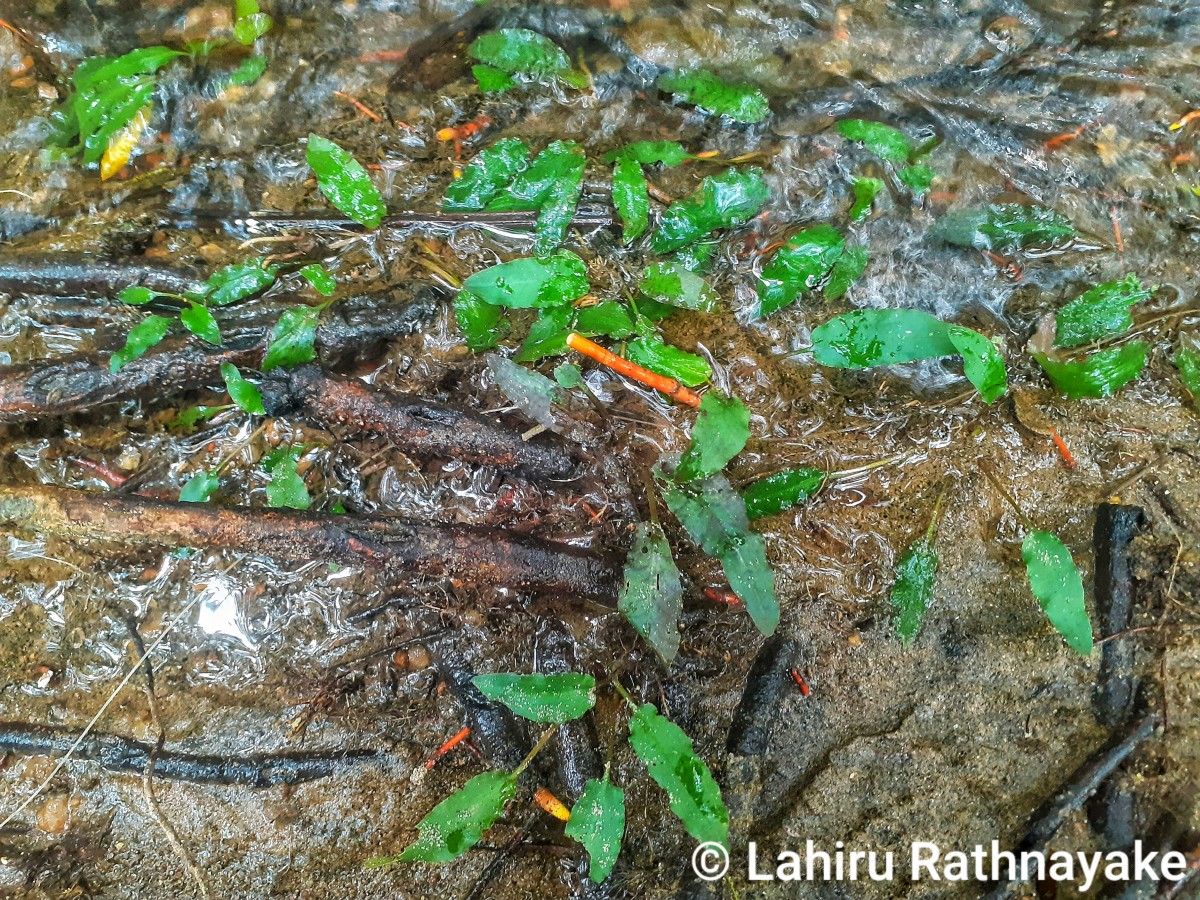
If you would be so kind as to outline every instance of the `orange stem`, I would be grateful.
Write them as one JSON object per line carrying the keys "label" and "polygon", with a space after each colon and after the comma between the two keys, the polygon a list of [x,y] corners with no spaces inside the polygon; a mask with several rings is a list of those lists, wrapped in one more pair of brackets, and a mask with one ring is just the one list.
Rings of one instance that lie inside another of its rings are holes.
{"label": "orange stem", "polygon": [[1073,469],[1077,467],[1077,462],[1073,456],[1063,438],[1051,427],[1049,433],[1065,463],[1068,467]]}
{"label": "orange stem", "polygon": [[1110,217],[1112,222],[1116,247],[1118,251],[1123,253],[1125,250],[1125,246],[1119,219],[1117,213],[1116,206],[1110,207]]}
{"label": "orange stem", "polygon": [[700,406],[700,396],[683,385],[675,379],[658,374],[613,353],[579,334],[572,332],[566,339],[567,345],[577,351],[625,376],[665,394],[672,399],[695,408]]}
{"label": "orange stem", "polygon": [[425,764],[425,770],[431,770],[439,759],[467,738],[472,730],[468,727],[464,727],[452,737],[440,746]]}
{"label": "orange stem", "polygon": [[789,671],[790,676],[800,689],[802,696],[806,697],[810,696],[812,692],[811,688],[801,673],[798,668],[791,668]]}
{"label": "orange stem", "polygon": [[374,122],[378,123],[382,122],[382,117],[357,99],[341,91],[334,90],[333,95],[347,102],[364,116]]}

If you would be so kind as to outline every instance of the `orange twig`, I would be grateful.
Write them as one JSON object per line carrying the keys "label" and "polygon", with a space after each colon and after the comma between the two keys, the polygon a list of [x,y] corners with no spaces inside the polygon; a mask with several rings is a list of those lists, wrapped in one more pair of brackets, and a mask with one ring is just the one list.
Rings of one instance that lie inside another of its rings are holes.
{"label": "orange twig", "polygon": [[401,62],[407,57],[407,49],[394,49],[392,50],[382,50],[369,52],[360,56],[357,61],[364,62]]}
{"label": "orange twig", "polygon": [[1043,146],[1044,150],[1049,151],[1053,150],[1077,138],[1083,133],[1088,124],[1082,124],[1074,131],[1058,135],[1046,141]]}
{"label": "orange twig", "polygon": [[566,342],[568,346],[623,375],[665,394],[672,399],[695,408],[699,408],[701,400],[699,396],[676,380],[651,371],[617,355],[573,331],[567,338]]}
{"label": "orange twig", "polygon": [[568,821],[572,815],[563,803],[548,790],[544,788],[538,788],[534,795],[535,802],[543,810],[561,821]]}
{"label": "orange twig", "polygon": [[378,123],[382,122],[382,117],[357,99],[341,91],[334,90],[333,95],[343,100],[352,106],[361,114],[372,121]]}
{"label": "orange twig", "polygon": [[440,758],[465,740],[469,735],[472,730],[468,727],[463,727],[460,731],[440,746],[425,764],[425,769],[430,771]]}
{"label": "orange twig", "polygon": [[799,688],[802,696],[806,697],[810,696],[812,692],[811,688],[797,667],[789,669],[789,675]]}
{"label": "orange twig", "polygon": [[1070,451],[1066,443],[1056,430],[1050,428],[1049,433],[1065,463],[1068,467],[1073,469],[1077,467],[1077,462]]}
{"label": "orange twig", "polygon": [[1123,238],[1122,231],[1115,206],[1110,206],[1110,217],[1112,222],[1116,247],[1118,252],[1125,252],[1125,246]]}

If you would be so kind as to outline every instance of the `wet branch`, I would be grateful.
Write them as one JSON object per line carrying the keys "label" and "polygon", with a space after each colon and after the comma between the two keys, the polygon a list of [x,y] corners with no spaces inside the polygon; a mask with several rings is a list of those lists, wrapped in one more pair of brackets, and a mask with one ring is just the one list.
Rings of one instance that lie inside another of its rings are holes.
{"label": "wet branch", "polygon": [[203,281],[192,278],[175,268],[145,263],[118,263],[75,254],[55,253],[51,254],[25,254],[0,257],[0,292],[29,295],[76,296],[112,296],[130,285],[141,285],[155,291],[180,295],[203,290]]}

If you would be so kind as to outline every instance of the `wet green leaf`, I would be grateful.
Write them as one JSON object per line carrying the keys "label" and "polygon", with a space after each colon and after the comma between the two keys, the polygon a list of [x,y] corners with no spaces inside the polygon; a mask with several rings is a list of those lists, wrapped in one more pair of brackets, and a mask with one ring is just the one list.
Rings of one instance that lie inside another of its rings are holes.
{"label": "wet green leaf", "polygon": [[863,143],[867,149],[880,158],[898,165],[907,164],[914,151],[914,144],[903,132],[884,124],[858,119],[848,119],[837,123],[837,130],[849,140]]}
{"label": "wet green leaf", "polygon": [[269,57],[262,55],[256,55],[245,59],[229,77],[229,85],[248,86],[254,84],[264,73],[269,61]]}
{"label": "wet green leaf", "polygon": [[564,185],[574,185],[581,181],[586,162],[582,149],[573,141],[554,141],[535,157],[529,165],[516,174],[511,183],[487,204],[487,209],[499,211],[514,210],[540,210],[552,201]]}
{"label": "wet green leaf", "polygon": [[1044,370],[1057,389],[1070,399],[1108,397],[1139,375],[1147,360],[1149,345],[1143,341],[1135,341],[1124,345],[1095,352],[1079,360],[1061,360],[1036,351],[1031,354]]}
{"label": "wet green leaf", "polygon": [[587,79],[573,70],[564,51],[543,35],[523,28],[509,28],[486,33],[475,39],[468,47],[468,54],[478,61],[510,75],[516,75],[535,82],[550,84],[557,78],[574,87],[585,87]]}
{"label": "wet green leaf", "polygon": [[448,862],[457,858],[473,847],[500,816],[505,806],[516,793],[516,776],[506,772],[486,772],[472,778],[460,789],[439,803],[419,823],[419,838],[397,857],[374,859],[367,864],[373,868],[397,862]]}
{"label": "wet green leaf", "polygon": [[915,541],[896,565],[896,579],[891,592],[891,601],[896,610],[895,632],[904,644],[909,644],[916,635],[931,601],[938,562],[932,529]]}
{"label": "wet green leaf", "polygon": [[654,253],[665,253],[679,248],[698,239],[719,228],[731,228],[742,224],[758,213],[769,197],[769,192],[759,169],[750,169],[742,171],[730,169],[720,175],[706,177],[698,190],[689,197],[671,204],[664,214],[652,237],[651,248]]}
{"label": "wet green leaf", "polygon": [[236,406],[249,414],[266,415],[261,394],[257,387],[243,378],[236,366],[231,363],[221,363],[220,371],[230,397]]}
{"label": "wet green leaf", "polygon": [[882,180],[869,177],[856,177],[851,177],[851,184],[854,196],[854,202],[848,212],[848,217],[851,222],[857,221],[870,214],[871,208],[875,198],[885,186]]}
{"label": "wet green leaf", "polygon": [[473,684],[488,698],[502,703],[519,716],[540,723],[563,723],[579,718],[595,705],[595,680],[591,675],[576,673],[550,674],[496,674],[475,676]]}
{"label": "wet green leaf", "polygon": [[188,306],[180,312],[180,320],[187,330],[209,343],[215,345],[220,345],[222,341],[219,327],[211,312],[204,306],[191,301]]}
{"label": "wet green leaf", "polygon": [[727,82],[709,71],[698,69],[686,69],[660,76],[656,84],[659,89],[673,94],[676,99],[694,105],[704,112],[727,116],[737,122],[750,123],[760,122],[768,116],[770,111],[768,100],[758,87],[748,84]]}
{"label": "wet green leaf", "polygon": [[122,302],[132,305],[144,305],[149,303],[161,294],[148,288],[136,285],[124,288],[118,295],[118,299]]}
{"label": "wet green leaf", "polygon": [[833,265],[823,290],[823,294],[826,300],[837,300],[844,296],[852,285],[864,272],[868,262],[868,252],[865,247],[857,246],[846,247],[842,254]]}
{"label": "wet green leaf", "polygon": [[1025,538],[1022,545],[1022,553],[1032,593],[1041,605],[1051,623],[1062,635],[1070,647],[1080,654],[1089,655],[1093,648],[1093,631],[1086,607],[1082,578],[1066,546],[1052,533],[1032,530]]}
{"label": "wet green leaf", "polygon": [[982,206],[948,213],[935,223],[930,230],[931,235],[953,245],[975,248],[1003,253],[1035,247],[1063,247],[1078,234],[1070,221],[1055,211],[1044,207],[1006,203]]}
{"label": "wet green leaf", "polygon": [[502,70],[492,66],[479,64],[472,66],[472,73],[482,93],[502,93],[515,87],[515,83],[511,76]]}
{"label": "wet green leaf", "polygon": [[1191,396],[1193,404],[1200,411],[1200,351],[1194,347],[1185,345],[1180,347],[1172,358],[1173,363],[1177,370],[1182,383]]}
{"label": "wet green leaf", "polygon": [[225,306],[243,299],[259,292],[274,283],[278,266],[274,265],[264,266],[260,260],[252,260],[225,266],[211,275],[206,282],[204,292],[208,302],[216,306]]}
{"label": "wet green leaf", "polygon": [[693,387],[706,383],[712,376],[711,368],[704,358],[664,343],[661,337],[653,335],[631,341],[626,348],[626,358],[649,370],[672,378],[689,387]]}
{"label": "wet green leaf", "polygon": [[674,256],[674,263],[687,270],[699,274],[704,273],[710,266],[712,257],[718,246],[718,241],[697,241],[677,250]]}
{"label": "wet green leaf", "polygon": [[649,200],[647,184],[640,165],[636,160],[626,157],[620,157],[614,165],[612,194],[614,205],[622,221],[624,242],[629,243],[641,235],[648,226]]}
{"label": "wet green leaf", "polygon": [[264,468],[272,477],[266,488],[268,504],[271,508],[290,508],[300,510],[308,509],[312,502],[304,481],[298,474],[297,467],[302,447],[279,448],[284,452],[273,454],[264,459]]}
{"label": "wet green leaf", "polygon": [[1007,376],[1003,358],[995,344],[984,335],[960,326],[950,326],[947,333],[951,342],[962,357],[965,376],[976,388],[985,403],[990,403],[1007,392]]}
{"label": "wet green leaf", "polygon": [[317,292],[326,297],[332,296],[336,290],[337,282],[333,275],[322,265],[318,263],[313,263],[300,268],[299,273]]}
{"label": "wet green leaf", "polygon": [[586,266],[577,255],[565,250],[560,250],[542,259],[524,258],[500,264],[478,272],[465,281],[463,287],[487,303],[513,308],[540,308],[566,304],[586,294],[589,289]]}
{"label": "wet green leaf", "polygon": [[485,302],[469,291],[463,290],[458,293],[454,301],[454,310],[457,323],[468,348],[473,351],[477,352],[489,349],[497,345],[508,330],[507,323],[503,321],[502,308]]}
{"label": "wet green leaf", "polygon": [[309,133],[306,156],[309,165],[316,175],[319,189],[333,206],[353,220],[369,228],[377,227],[387,211],[380,195],[362,165],[346,151],[335,143],[321,136]]}
{"label": "wet green leaf", "polygon": [[562,355],[568,352],[566,338],[571,333],[574,316],[574,310],[569,306],[560,306],[541,309],[528,334],[514,358],[518,362],[533,362],[548,356]]}
{"label": "wet green leaf", "polygon": [[314,340],[321,309],[315,307],[297,306],[284,310],[270,332],[268,347],[262,366],[264,373],[279,367],[291,367],[313,360],[315,356]]}
{"label": "wet green leaf", "polygon": [[897,171],[896,175],[899,181],[909,188],[915,197],[919,197],[928,192],[936,175],[932,169],[924,165],[913,165]]}
{"label": "wet green leaf", "polygon": [[820,489],[827,475],[818,468],[806,467],[781,472],[752,483],[741,491],[747,515],[751,520],[778,513],[798,505]]}
{"label": "wet green leaf", "polygon": [[630,159],[642,165],[662,164],[669,167],[677,165],[692,157],[678,141],[639,141],[605,154],[603,160],[613,163],[621,159]]}
{"label": "wet green leaf", "polygon": [[198,423],[209,419],[230,408],[230,405],[220,405],[218,406],[194,406],[183,409],[170,423],[168,427],[186,429],[190,429]]}
{"label": "wet green leaf", "polygon": [[653,300],[681,308],[704,312],[715,312],[720,298],[702,278],[677,263],[671,262],[660,262],[652,265],[646,269],[638,290]]}
{"label": "wet green leaf", "polygon": [[633,321],[629,311],[623,304],[613,301],[605,301],[598,304],[577,309],[575,316],[574,330],[587,337],[604,336],[617,339],[626,337],[633,333]]}
{"label": "wet green leaf", "polygon": [[718,787],[707,766],[696,754],[691,741],[679,727],[660,715],[651,704],[642,704],[630,719],[630,743],[638,757],[645,763],[652,778],[668,795],[670,807],[692,837],[699,841],[728,844],[728,813]]}
{"label": "wet green leaf", "polygon": [[204,503],[220,488],[219,479],[215,472],[200,472],[189,479],[180,491],[179,502]]}
{"label": "wet green leaf", "polygon": [[758,291],[761,315],[768,315],[793,302],[802,293],[815,289],[828,274],[844,253],[845,243],[841,234],[831,226],[823,224],[799,232],[791,236],[763,268]]}
{"label": "wet green leaf", "polygon": [[744,448],[749,438],[749,410],[736,398],[722,396],[715,391],[710,391],[702,398],[699,415],[693,429],[690,443],[672,476],[678,481],[686,482],[708,477],[718,472]]}
{"label": "wet green leaf", "polygon": [[623,585],[617,607],[634,628],[651,646],[668,669],[678,652],[680,640],[678,625],[682,610],[682,589],[679,572],[674,563],[668,542],[660,525],[642,522],[637,525],[633,542],[626,560]]}
{"label": "wet green leaf", "polygon": [[1070,302],[1056,313],[1055,347],[1074,347],[1124,333],[1133,325],[1130,309],[1134,304],[1150,298],[1151,292],[1145,289],[1136,275],[1130,274],[1126,278],[1097,285]]}
{"label": "wet green leaf", "polygon": [[164,338],[170,326],[170,319],[155,315],[151,315],[132,328],[122,349],[114,353],[110,359],[110,370],[115,373],[132,361],[140,357]]}
{"label": "wet green leaf", "polygon": [[272,17],[262,12],[256,0],[235,0],[235,11],[234,36],[244,45],[249,45],[269,31],[273,24]]}
{"label": "wet green leaf", "polygon": [[554,379],[559,386],[565,389],[569,389],[578,388],[585,389],[586,385],[579,367],[569,363],[562,363],[555,368],[553,372]]}
{"label": "wet green leaf", "polygon": [[529,148],[521,139],[513,137],[500,139],[491,146],[480,151],[464,170],[461,178],[452,181],[446,190],[442,208],[448,211],[481,211],[508,184],[529,166]]}
{"label": "wet green leaf", "polygon": [[611,874],[620,852],[625,826],[625,810],[624,795],[621,789],[606,781],[591,779],[586,783],[584,791],[571,811],[571,816],[564,829],[565,835],[583,845],[589,856],[589,878],[595,883],[600,884]]}

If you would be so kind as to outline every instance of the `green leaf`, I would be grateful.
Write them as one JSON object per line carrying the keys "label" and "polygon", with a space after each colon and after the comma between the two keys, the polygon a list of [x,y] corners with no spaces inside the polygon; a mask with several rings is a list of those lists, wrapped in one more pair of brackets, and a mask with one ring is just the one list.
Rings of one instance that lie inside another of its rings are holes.
{"label": "green leaf", "polygon": [[211,472],[200,472],[189,479],[180,491],[179,502],[204,503],[219,489],[220,484],[218,476]]}
{"label": "green leaf", "polygon": [[908,309],[888,309],[884,310],[856,310],[834,318],[815,329],[811,337],[815,359],[822,365],[855,369],[912,362],[917,360],[953,355],[958,352],[949,336],[949,326],[925,312]]}
{"label": "green leaf", "polygon": [[1182,345],[1171,359],[1177,370],[1181,381],[1192,398],[1193,405],[1200,411],[1200,351],[1193,347]]}
{"label": "green leaf", "polygon": [[122,302],[132,305],[144,305],[149,303],[161,294],[146,287],[134,285],[124,288],[118,295],[118,299]]}
{"label": "green leaf", "polygon": [[640,165],[636,160],[628,157],[619,157],[614,165],[612,195],[614,204],[623,224],[623,239],[626,244],[640,236],[648,226],[649,200],[647,184]]}
{"label": "green leaf", "polygon": [[841,234],[831,226],[823,224],[796,233],[781,247],[763,269],[759,287],[760,315],[768,315],[793,302],[801,293],[815,289],[828,274],[844,253],[845,243]]}
{"label": "green leaf", "polygon": [[313,263],[300,268],[299,273],[317,292],[326,297],[332,296],[336,290],[336,280],[333,275],[326,270],[324,266],[318,263]]}
{"label": "green leaf", "polygon": [[718,558],[733,590],[741,598],[757,628],[764,634],[772,634],[778,624],[780,612],[775,593],[774,578],[765,557],[765,548],[761,537],[751,532],[744,502],[722,475],[715,475],[705,480],[686,484],[662,483],[663,499],[689,535],[706,554]]}
{"label": "green leaf", "polygon": [[848,217],[851,222],[857,221],[869,214],[875,198],[885,186],[883,180],[867,177],[851,177],[851,183],[855,200],[848,212]]}
{"label": "green leaf", "polygon": [[187,330],[209,343],[215,345],[219,345],[223,342],[218,324],[210,311],[204,306],[191,301],[188,306],[180,312],[180,320]]}
{"label": "green leaf", "polygon": [[1041,605],[1051,623],[1062,635],[1070,647],[1080,654],[1089,655],[1093,648],[1093,631],[1086,607],[1082,578],[1066,546],[1052,533],[1041,531],[1030,531],[1022,543],[1022,553],[1032,593]]}
{"label": "green leaf", "polygon": [[543,151],[497,196],[487,203],[488,210],[540,210],[541,214],[535,227],[535,252],[540,256],[547,254],[565,238],[566,230],[572,219],[581,190],[586,161],[582,149],[574,141],[554,141]]}
{"label": "green leaf", "polygon": [[473,684],[488,698],[502,703],[519,716],[540,723],[563,723],[579,718],[595,705],[595,680],[591,675],[576,673],[547,675],[496,674],[475,676]]}
{"label": "green leaf", "polygon": [[936,176],[934,171],[930,167],[923,165],[915,165],[898,170],[896,174],[899,181],[909,188],[915,197],[919,197],[929,191]]}
{"label": "green leaf", "polygon": [[503,320],[502,308],[487,303],[469,291],[463,290],[456,295],[454,302],[454,310],[457,323],[468,348],[474,352],[478,352],[489,349],[497,345],[507,331],[507,324]]}
{"label": "green leaf", "polygon": [[218,306],[225,306],[257,293],[274,283],[278,266],[272,265],[264,267],[260,260],[252,260],[225,266],[210,276],[205,285],[205,294],[209,303]]}
{"label": "green leaf", "polygon": [[1135,341],[1124,345],[1098,351],[1078,360],[1061,360],[1039,352],[1033,352],[1032,356],[1042,367],[1057,389],[1070,399],[1093,398],[1102,398],[1110,396],[1139,375],[1147,360],[1149,345],[1143,341]]}
{"label": "green leaf", "polygon": [[268,504],[271,508],[290,508],[300,510],[308,509],[312,502],[304,482],[297,472],[298,461],[303,448],[279,448],[285,452],[274,454],[264,460],[264,467],[271,476],[271,480],[266,489]]}
{"label": "green leaf", "polygon": [[151,315],[132,328],[128,335],[123,349],[114,353],[110,359],[110,371],[114,373],[118,371],[130,362],[140,357],[164,338],[170,326],[170,319],[155,315]]}
{"label": "green leaf", "polygon": [[713,390],[702,398],[699,415],[692,432],[691,441],[672,477],[681,482],[693,481],[717,473],[745,447],[749,437],[749,411],[736,397],[725,398]]}
{"label": "green leaf", "polygon": [[217,415],[227,409],[231,408],[231,405],[220,405],[218,406],[192,406],[183,410],[169,423],[168,427],[175,428],[189,429],[201,421],[205,421]]}
{"label": "green leaf", "polygon": [[982,334],[960,326],[950,326],[947,333],[950,340],[963,359],[964,374],[976,388],[984,402],[989,404],[1007,392],[1006,370],[1003,358],[995,344]]}
{"label": "green leaf", "polygon": [[502,70],[488,65],[472,65],[472,73],[482,93],[502,93],[515,87],[515,83],[511,76]]}
{"label": "green leaf", "polygon": [[547,356],[562,355],[568,352],[566,340],[572,329],[571,324],[574,317],[574,310],[568,306],[560,306],[541,309],[525,340],[514,357],[516,362],[534,362]]}
{"label": "green leaf", "polygon": [[608,152],[602,157],[605,161],[613,163],[621,159],[629,159],[643,165],[661,164],[670,167],[677,165],[692,157],[678,141],[640,141],[627,145],[620,149]]}
{"label": "green leaf", "polygon": [[620,852],[625,826],[625,812],[624,795],[621,789],[606,781],[591,779],[586,783],[584,791],[571,811],[571,816],[564,829],[565,835],[583,845],[589,856],[589,878],[595,883],[600,884],[611,874]]}
{"label": "green leaf", "polygon": [[1076,236],[1076,230],[1069,220],[1053,210],[1043,207],[1007,203],[988,205],[949,213],[942,217],[930,230],[931,235],[951,244],[1003,253],[1035,247],[1054,247],[1063,246]]}
{"label": "green leaf", "polygon": [[931,601],[938,561],[931,528],[912,544],[896,566],[896,578],[891,595],[891,601],[896,610],[895,629],[897,635],[904,644],[909,644],[916,635]]}
{"label": "green leaf", "polygon": [[657,82],[657,88],[673,94],[676,99],[697,106],[701,111],[727,116],[737,122],[756,123],[766,118],[770,111],[768,100],[758,87],[748,84],[727,82],[709,71],[698,69],[687,69],[661,75]]}
{"label": "green leaf", "polygon": [[781,472],[752,483],[741,491],[747,515],[751,520],[778,513],[796,506],[820,489],[827,475],[818,468],[806,467]]}
{"label": "green leaf", "polygon": [[757,214],[770,196],[760,169],[738,170],[730,169],[721,174],[705,178],[698,190],[689,197],[671,204],[664,214],[651,240],[651,248],[654,253],[665,253],[679,248],[698,239],[719,228],[731,228],[742,224]]}
{"label": "green leaf", "polygon": [[678,652],[680,640],[678,623],[682,612],[682,589],[679,572],[674,563],[668,542],[660,525],[642,522],[637,525],[633,542],[626,560],[623,585],[618,601],[618,608],[634,628],[651,646],[668,669]]}
{"label": "green leaf", "polygon": [[448,211],[481,211],[497,194],[529,165],[529,148],[520,138],[510,137],[500,140],[479,152],[463,171],[462,177],[452,181],[446,190],[442,207]]}
{"label": "green leaf", "polygon": [[681,308],[704,312],[715,312],[719,302],[719,297],[702,278],[677,263],[671,262],[660,262],[647,267],[638,289],[653,300]]}
{"label": "green leaf", "polygon": [[264,73],[269,61],[269,57],[262,55],[254,55],[244,60],[240,65],[229,77],[229,85],[248,86],[256,82]]}
{"label": "green leaf", "polygon": [[374,228],[379,225],[386,211],[383,200],[362,165],[346,151],[335,143],[311,132],[308,139],[306,155],[308,163],[316,175],[319,189],[334,207],[365,227]]}
{"label": "green leaf", "polygon": [[728,845],[728,813],[720,794],[720,790],[706,764],[696,755],[691,740],[679,727],[660,715],[651,704],[642,704],[630,719],[630,743],[638,757],[646,764],[651,777],[668,795],[670,807],[692,837],[699,841]]}
{"label": "green leaf", "polygon": [[863,143],[867,149],[880,158],[898,165],[907,163],[914,151],[913,142],[902,132],[884,124],[858,119],[848,119],[837,123],[837,130],[849,140]]}
{"label": "green leaf", "polygon": [[244,411],[251,414],[264,415],[265,411],[261,394],[257,387],[244,379],[235,365],[231,363],[221,363],[220,371],[227,390],[234,404]]}
{"label": "green leaf", "polygon": [[291,367],[313,360],[315,356],[314,342],[320,311],[317,307],[297,306],[286,309],[280,316],[270,333],[268,347],[262,366],[264,373],[279,367]]}
{"label": "green leaf", "polygon": [[577,255],[565,250],[560,250],[542,259],[524,258],[493,266],[470,276],[462,286],[488,304],[513,308],[541,308],[566,304],[586,294],[589,289],[586,266]]}
{"label": "green leaf", "polygon": [[711,263],[713,254],[719,245],[717,241],[698,241],[679,249],[674,256],[674,263],[679,266],[689,271],[699,274],[706,272]]}
{"label": "green leaf", "polygon": [[554,379],[559,386],[565,389],[570,389],[577,388],[586,389],[586,383],[583,378],[581,370],[575,365],[568,363],[562,363],[555,368],[553,372]]}
{"label": "green leaf", "polygon": [[460,789],[439,803],[419,823],[419,838],[398,857],[373,860],[368,864],[375,867],[395,862],[448,862],[460,856],[476,844],[502,813],[505,806],[516,793],[516,776],[506,772],[486,772],[472,778]]}
{"label": "green leaf", "polygon": [[1149,298],[1152,293],[1142,286],[1137,276],[1131,273],[1124,279],[1097,285],[1070,302],[1056,313],[1055,346],[1065,348],[1078,346],[1121,334],[1128,330],[1133,324],[1130,308],[1135,304]]}
{"label": "green leaf", "polygon": [[486,33],[475,39],[468,47],[468,54],[478,61],[510,75],[517,75],[539,83],[550,84],[557,78],[575,87],[586,86],[586,79],[582,79],[573,71],[565,52],[549,39],[528,29],[508,28]]}
{"label": "green leaf", "polygon": [[625,355],[627,359],[649,370],[674,379],[689,387],[693,387],[706,383],[712,376],[711,368],[704,358],[664,343],[661,337],[654,335],[649,337],[638,338],[626,345]]}
{"label": "green leaf", "polygon": [[858,246],[846,247],[842,254],[833,265],[823,290],[824,298],[831,301],[837,300],[844,296],[850,287],[864,272],[868,262],[868,253],[866,248]]}
{"label": "green leaf", "polygon": [[234,33],[236,38],[244,45],[250,45],[257,39],[269,31],[273,24],[272,18],[262,12],[256,0],[235,0],[235,16]]}

